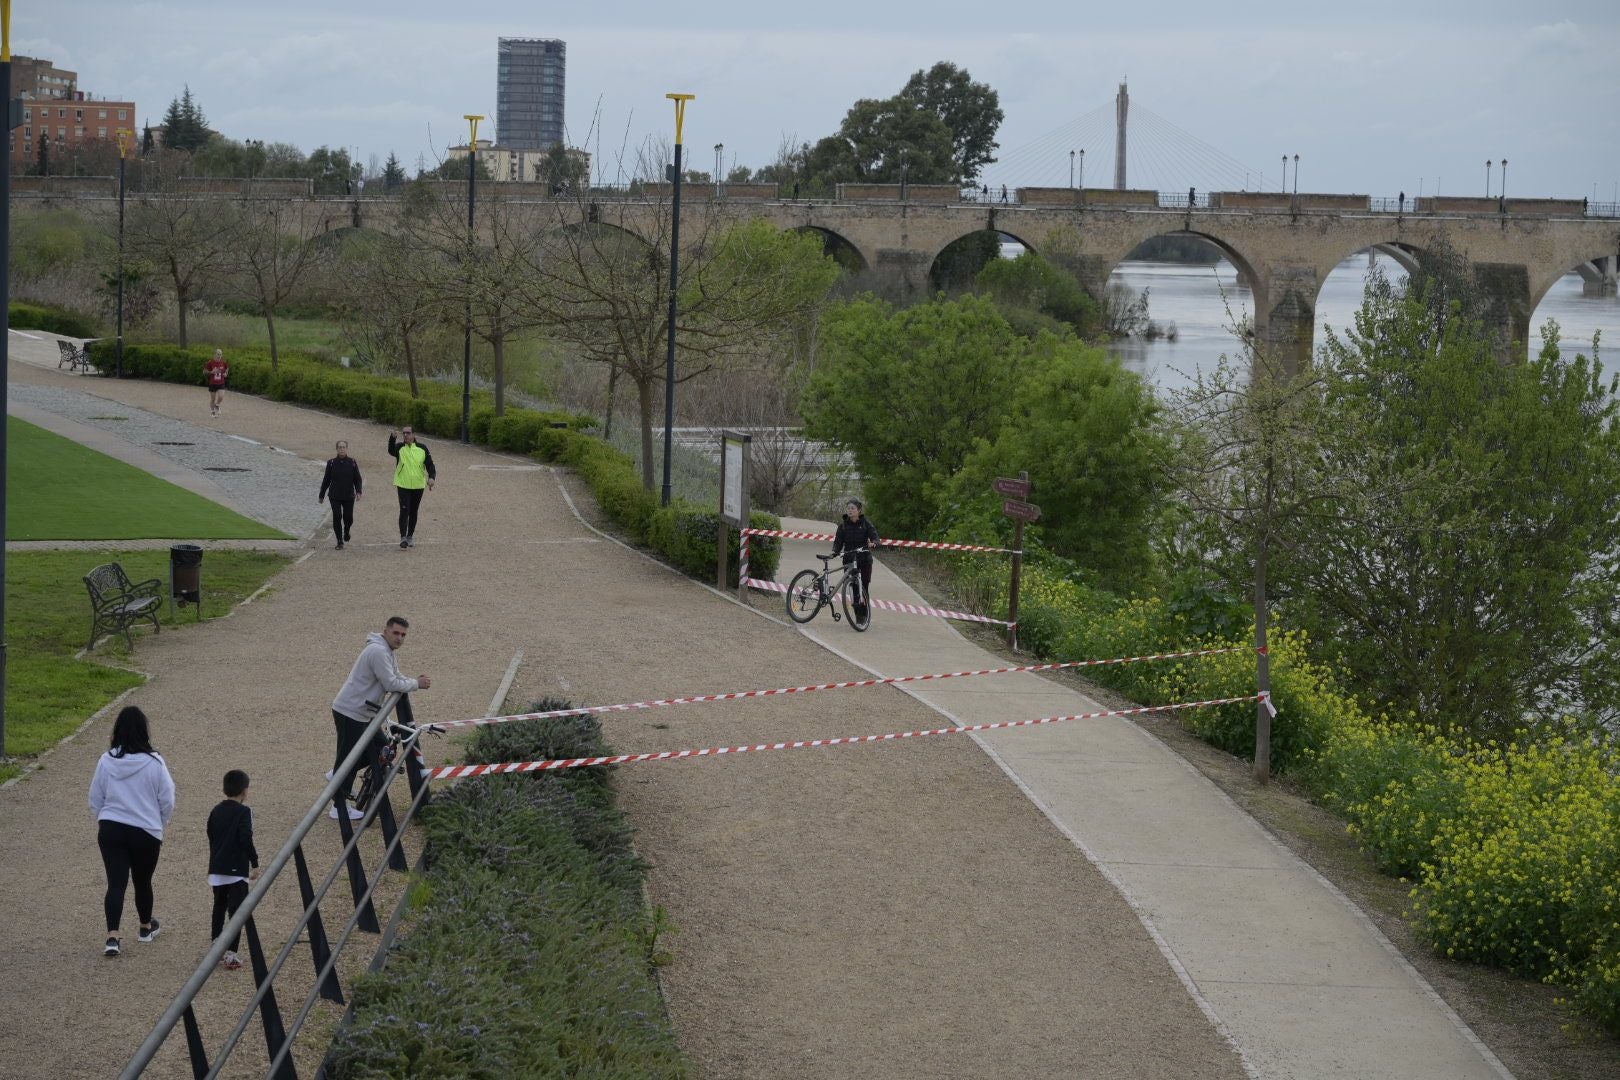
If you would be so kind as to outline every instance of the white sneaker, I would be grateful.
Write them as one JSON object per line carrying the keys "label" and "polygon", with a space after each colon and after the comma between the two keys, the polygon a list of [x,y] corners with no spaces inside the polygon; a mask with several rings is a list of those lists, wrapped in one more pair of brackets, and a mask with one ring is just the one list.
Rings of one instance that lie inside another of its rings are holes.
{"label": "white sneaker", "polygon": [[[351,821],[359,820],[364,817],[364,811],[352,806],[348,807],[348,816]],[[337,807],[335,806],[328,811],[328,817],[333,820],[338,820],[338,814]]]}

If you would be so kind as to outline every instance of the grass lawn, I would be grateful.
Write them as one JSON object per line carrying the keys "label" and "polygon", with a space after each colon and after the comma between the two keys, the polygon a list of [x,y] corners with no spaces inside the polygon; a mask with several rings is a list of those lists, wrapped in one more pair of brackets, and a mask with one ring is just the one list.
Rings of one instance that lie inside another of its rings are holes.
{"label": "grass lawn", "polygon": [[[134,582],[156,577],[167,583],[167,550],[133,552],[99,552],[91,551],[8,553],[6,560],[6,636],[9,646],[5,710],[6,750],[13,763],[0,763],[0,783],[22,771],[14,759],[25,759],[50,748],[123,690],[142,682],[140,675],[73,658],[86,645],[90,625],[89,600],[81,578],[98,564],[119,561]],[[279,553],[206,552],[203,565],[204,615],[217,618],[258,589],[290,560]],[[162,624],[199,637],[208,633],[207,623],[196,624],[194,610],[177,610],[177,619],[171,622],[165,601]],[[131,658],[122,636],[103,639],[94,655],[121,661]],[[134,632],[138,650],[144,634]]]}
{"label": "grass lawn", "polygon": [[8,419],[7,540],[80,540],[182,538],[287,538],[285,534],[148,473],[16,418]]}

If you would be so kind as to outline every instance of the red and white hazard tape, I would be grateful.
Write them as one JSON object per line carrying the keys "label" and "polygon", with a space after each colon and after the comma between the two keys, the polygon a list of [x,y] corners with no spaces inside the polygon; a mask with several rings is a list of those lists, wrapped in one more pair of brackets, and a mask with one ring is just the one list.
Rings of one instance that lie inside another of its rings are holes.
{"label": "red and white hazard tape", "polygon": [[[1007,621],[974,614],[889,601],[874,598],[869,602],[876,608],[914,615],[922,615],[1006,626],[1014,625]],[[746,578],[745,582],[748,586],[765,591],[780,593],[787,593],[787,586],[778,582],[760,579]]]}
{"label": "red and white hazard tape", "polygon": [[460,779],[492,774],[518,773],[701,757],[713,757],[771,750],[782,750],[862,744],[938,735],[954,734],[1044,725],[1076,720],[1116,717],[1182,710],[1253,701],[1264,701],[1270,708],[1269,693],[1119,710],[1111,710],[1027,720],[991,723],[885,734],[634,754],[623,754],[584,758],[447,766],[427,770],[428,779]]}
{"label": "red and white hazard tape", "polygon": [[439,727],[456,728],[578,715],[639,710],[675,705],[737,700],[799,694],[817,691],[867,687],[1010,673],[1027,673],[1096,666],[1108,666],[1142,662],[1190,658],[1244,651],[1248,648],[1234,646],[1099,660],[1085,660],[895,677],[885,677],[780,688],[650,700],[631,703],[584,707],[440,722]]}
{"label": "red and white hazard tape", "polygon": [[[879,539],[880,546],[937,550],[1016,554],[1022,553],[1012,549],[963,544],[911,540]],[[742,535],[825,541],[831,542],[837,538],[832,534],[754,529],[741,529]]]}

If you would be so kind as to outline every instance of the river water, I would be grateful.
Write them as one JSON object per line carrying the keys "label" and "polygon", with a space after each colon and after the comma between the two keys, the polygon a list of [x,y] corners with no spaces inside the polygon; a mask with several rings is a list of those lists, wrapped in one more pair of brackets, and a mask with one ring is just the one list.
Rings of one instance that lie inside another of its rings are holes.
{"label": "river water", "polygon": [[[1253,311],[1250,290],[1237,284],[1237,270],[1224,260],[1213,266],[1133,261],[1120,263],[1110,280],[1137,292],[1149,289],[1149,316],[1162,326],[1175,326],[1177,340],[1126,338],[1109,346],[1126,364],[1163,390],[1186,386],[1194,371],[1210,369],[1224,352],[1235,357],[1241,352],[1231,330],[1232,322]],[[1614,369],[1613,357],[1620,348],[1620,300],[1615,297],[1584,297],[1581,278],[1571,271],[1552,288],[1531,319],[1531,346],[1541,348],[1540,329],[1549,317],[1558,321],[1564,350],[1588,352],[1593,333],[1601,328],[1610,359],[1605,366]],[[1320,346],[1327,326],[1340,333],[1349,326],[1362,298],[1369,260],[1364,252],[1345,260],[1330,274],[1319,293],[1315,341]],[[1380,257],[1378,266],[1396,283],[1404,282],[1406,275],[1392,260]]]}

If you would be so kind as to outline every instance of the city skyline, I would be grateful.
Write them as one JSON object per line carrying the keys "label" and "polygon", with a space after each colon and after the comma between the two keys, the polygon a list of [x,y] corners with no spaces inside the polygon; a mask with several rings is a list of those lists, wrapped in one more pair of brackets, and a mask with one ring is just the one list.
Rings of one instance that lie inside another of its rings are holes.
{"label": "city skyline", "polygon": [[[567,141],[594,153],[599,177],[630,171],[645,140],[672,137],[666,91],[695,92],[685,130],[694,163],[709,169],[714,145],[723,144],[725,165],[765,166],[783,141],[811,142],[833,131],[856,98],[891,96],[916,69],[949,59],[998,91],[1006,117],[1000,132],[1001,157],[1025,162],[1033,184],[1065,173],[1069,148],[1053,142],[1067,126],[1111,100],[1119,79],[1128,76],[1133,100],[1275,184],[1278,155],[1299,153],[1302,190],[1389,193],[1442,183],[1445,193],[1483,193],[1487,160],[1512,159],[1512,193],[1607,199],[1620,180],[1620,85],[1597,76],[1620,49],[1620,16],[1596,0],[1533,13],[1493,0],[1474,6],[1465,25],[1436,3],[1371,3],[1352,21],[1265,0],[1228,12],[1175,1],[1155,8],[1155,18],[1032,6],[1014,19],[951,20],[915,2],[867,13],[848,32],[724,1],[680,18],[639,0],[619,5],[613,27],[579,19],[535,27],[516,4],[493,3],[472,19],[451,22],[418,0],[358,0],[341,14],[297,0],[269,12],[182,1],[138,5],[116,18],[79,19],[89,0],[65,0],[47,12],[31,7],[15,11],[13,49],[78,70],[86,87],[142,102],[152,123],[187,83],[214,127],[232,137],[358,148],[359,156],[433,162],[466,136],[462,113],[497,114],[491,80],[499,37],[541,33],[570,42]],[[1132,173],[1177,190],[1173,163],[1156,176],[1133,156]],[[51,33],[56,11],[86,35],[70,39]]]}

